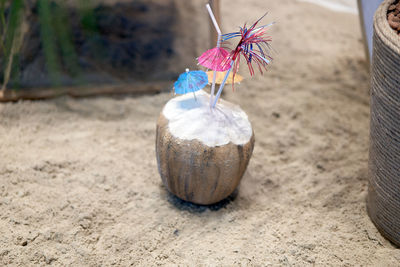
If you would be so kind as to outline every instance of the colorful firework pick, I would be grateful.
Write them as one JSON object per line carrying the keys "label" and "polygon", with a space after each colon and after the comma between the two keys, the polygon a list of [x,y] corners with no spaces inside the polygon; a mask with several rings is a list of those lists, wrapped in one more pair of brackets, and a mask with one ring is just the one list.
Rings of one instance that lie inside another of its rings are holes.
{"label": "colorful firework pick", "polygon": [[261,26],[256,28],[256,25],[265,17],[266,13],[252,25],[248,29],[246,26],[240,27],[240,31],[222,35],[222,41],[226,41],[230,39],[239,37],[241,38],[235,49],[231,51],[230,58],[230,67],[227,72],[223,81],[219,88],[212,107],[214,107],[218,101],[230,72],[233,72],[233,81],[232,86],[234,86],[234,79],[236,74],[239,69],[241,55],[245,58],[251,76],[255,74],[253,64],[255,62],[261,74],[263,73],[263,69],[267,70],[267,65],[271,63],[272,58],[267,52],[270,48],[269,42],[272,41],[270,37],[266,35],[266,28],[275,23]]}

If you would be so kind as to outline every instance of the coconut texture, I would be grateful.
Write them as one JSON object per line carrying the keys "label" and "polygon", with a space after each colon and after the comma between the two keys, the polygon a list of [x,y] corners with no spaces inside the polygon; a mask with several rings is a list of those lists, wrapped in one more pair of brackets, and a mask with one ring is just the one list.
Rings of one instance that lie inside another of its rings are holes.
{"label": "coconut texture", "polygon": [[197,140],[183,140],[172,135],[169,130],[168,124],[169,122],[161,112],[157,123],[156,140],[156,153],[159,172],[162,180],[165,186],[171,193],[184,200],[198,204],[206,205],[215,203],[222,200],[230,195],[237,187],[246,169],[253,151],[255,138],[253,133],[249,141],[242,145],[236,145],[231,142],[221,146],[208,146]]}

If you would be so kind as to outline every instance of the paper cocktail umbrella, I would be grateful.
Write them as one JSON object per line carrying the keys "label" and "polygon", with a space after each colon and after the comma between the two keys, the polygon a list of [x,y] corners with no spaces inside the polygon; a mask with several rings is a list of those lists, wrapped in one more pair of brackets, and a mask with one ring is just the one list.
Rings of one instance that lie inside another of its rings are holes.
{"label": "paper cocktail umbrella", "polygon": [[199,64],[209,69],[216,71],[225,71],[229,69],[230,67],[230,57],[229,59],[230,54],[228,51],[223,48],[219,47],[215,47],[203,53],[198,59]]}
{"label": "paper cocktail umbrella", "polygon": [[205,87],[208,83],[208,78],[207,74],[203,71],[189,71],[189,69],[186,69],[186,72],[182,73],[174,84],[174,89],[176,94],[184,94],[193,92],[193,93]]}
{"label": "paper cocktail umbrella", "polygon": [[[233,82],[238,83],[240,83],[243,79],[242,75],[236,74],[234,82],[233,79],[233,73],[230,73],[225,83],[228,84],[232,84]],[[226,74],[226,71],[222,72],[217,72],[216,77],[215,83],[217,84],[221,84]],[[213,76],[214,72],[213,71],[209,71],[207,72],[206,72],[208,76],[208,81],[211,83],[213,80]]]}

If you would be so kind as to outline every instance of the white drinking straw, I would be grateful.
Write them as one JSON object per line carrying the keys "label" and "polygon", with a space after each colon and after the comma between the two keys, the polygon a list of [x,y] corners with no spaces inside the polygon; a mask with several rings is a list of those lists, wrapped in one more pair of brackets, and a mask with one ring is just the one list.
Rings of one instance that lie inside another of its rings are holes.
{"label": "white drinking straw", "polygon": [[227,79],[233,68],[234,61],[232,59],[231,64],[229,70],[227,71],[222,83],[221,84],[218,91],[216,96],[215,99],[214,103],[212,104],[212,108],[214,108],[217,103],[220,96],[227,80]]}
{"label": "white drinking straw", "polygon": [[[221,37],[221,31],[213,13],[209,4],[207,4],[206,7],[213,23],[216,30],[218,34],[217,45],[218,49],[220,47]],[[210,101],[210,107],[212,106],[215,89],[216,75],[216,71],[213,71],[213,80],[211,88]]]}

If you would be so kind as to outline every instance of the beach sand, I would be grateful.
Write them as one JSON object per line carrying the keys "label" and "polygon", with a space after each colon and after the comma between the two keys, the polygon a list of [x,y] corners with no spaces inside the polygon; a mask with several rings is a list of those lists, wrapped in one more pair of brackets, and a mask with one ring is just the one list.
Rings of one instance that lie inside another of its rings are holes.
{"label": "beach sand", "polygon": [[[0,264],[24,265],[43,264],[85,266],[133,265],[140,266],[168,265],[191,266],[274,266],[278,265],[315,266],[397,266],[400,261],[400,251],[382,237],[371,222],[366,211],[369,117],[369,79],[357,15],[334,12],[312,4],[288,0],[275,1],[255,0],[223,0],[222,5],[223,31],[231,31],[246,20],[250,23],[269,10],[264,22],[277,21],[272,30],[274,52],[274,62],[267,73],[245,80],[233,90],[227,86],[224,98],[241,106],[253,124],[256,140],[254,153],[237,195],[217,205],[205,207],[183,203],[167,193],[158,174],[154,149],[156,120],[164,104],[173,96],[169,93],[135,97],[103,97],[76,99],[63,97],[54,100],[0,104]],[[247,71],[244,64],[240,72],[246,76]]]}
{"label": "beach sand", "polygon": [[357,0],[297,0],[300,1],[307,2],[319,5],[335,11],[342,12],[344,12],[356,14],[358,13]]}

